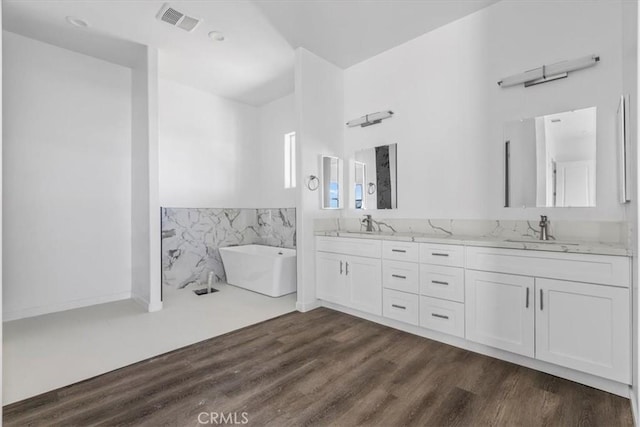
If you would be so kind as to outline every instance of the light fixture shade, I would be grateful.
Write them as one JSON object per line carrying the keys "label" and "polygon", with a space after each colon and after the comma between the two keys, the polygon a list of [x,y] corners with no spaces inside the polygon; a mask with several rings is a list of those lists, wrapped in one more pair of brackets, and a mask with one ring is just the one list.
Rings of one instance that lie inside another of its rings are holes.
{"label": "light fixture shade", "polygon": [[507,87],[525,83],[531,81],[539,79],[543,77],[543,71],[542,67],[527,71],[523,73],[503,78],[497,83],[502,87]]}
{"label": "light fixture shade", "polygon": [[545,74],[550,76],[567,72],[574,71],[586,68],[593,66],[599,61],[599,57],[596,55],[590,55],[577,59],[564,61],[549,65],[545,67]]}
{"label": "light fixture shade", "polygon": [[347,127],[352,127],[359,126],[364,127],[379,123],[384,119],[390,118],[394,113],[390,110],[368,114],[357,119],[352,120],[346,123]]}
{"label": "light fixture shade", "polygon": [[506,77],[499,81],[497,84],[503,88],[520,84],[525,84],[526,87],[536,84],[555,80],[561,77],[566,77],[566,73],[590,67],[596,65],[600,59],[598,55],[590,55],[581,58],[559,62],[549,65],[545,65],[519,74]]}

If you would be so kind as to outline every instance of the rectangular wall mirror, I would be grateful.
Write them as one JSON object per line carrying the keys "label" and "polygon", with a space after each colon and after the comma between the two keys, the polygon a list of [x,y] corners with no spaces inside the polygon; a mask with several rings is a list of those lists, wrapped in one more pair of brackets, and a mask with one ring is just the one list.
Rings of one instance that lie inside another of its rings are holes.
{"label": "rectangular wall mirror", "polygon": [[397,144],[391,144],[360,150],[355,153],[353,165],[353,188],[352,207],[356,209],[397,209]]}
{"label": "rectangular wall mirror", "polygon": [[342,173],[341,168],[341,163],[342,163],[338,157],[326,156],[321,156],[321,187],[322,209],[338,209],[342,208],[342,181],[341,177]]}
{"label": "rectangular wall mirror", "polygon": [[505,142],[504,146],[505,160],[505,207],[596,207],[596,106],[515,121],[506,123],[504,129]]}

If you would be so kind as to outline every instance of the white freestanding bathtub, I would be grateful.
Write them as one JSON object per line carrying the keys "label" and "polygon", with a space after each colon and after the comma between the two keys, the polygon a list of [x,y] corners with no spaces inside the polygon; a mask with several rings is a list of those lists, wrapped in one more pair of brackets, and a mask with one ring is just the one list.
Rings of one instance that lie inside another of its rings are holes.
{"label": "white freestanding bathtub", "polygon": [[227,283],[273,297],[277,297],[296,292],[297,283],[296,274],[296,250],[260,245],[246,245],[242,246],[224,247],[219,249],[227,279]]}

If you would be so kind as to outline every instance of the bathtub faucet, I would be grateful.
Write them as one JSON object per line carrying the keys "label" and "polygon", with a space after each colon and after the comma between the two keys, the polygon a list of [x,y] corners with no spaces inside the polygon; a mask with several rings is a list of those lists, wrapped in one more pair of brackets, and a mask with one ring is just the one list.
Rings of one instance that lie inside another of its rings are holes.
{"label": "bathtub faucet", "polygon": [[373,224],[372,215],[366,214],[368,215],[364,215],[365,217],[365,219],[361,220],[362,225],[363,224],[366,224],[366,230],[367,232],[371,232],[374,231],[373,228]]}

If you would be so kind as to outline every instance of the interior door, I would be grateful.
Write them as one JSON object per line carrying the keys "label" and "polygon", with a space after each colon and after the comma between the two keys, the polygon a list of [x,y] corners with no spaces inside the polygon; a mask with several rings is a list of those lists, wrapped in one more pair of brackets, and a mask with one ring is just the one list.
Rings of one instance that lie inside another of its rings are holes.
{"label": "interior door", "polygon": [[465,278],[465,308],[466,338],[472,341],[487,345],[530,357],[534,357],[534,279],[531,277],[467,270]]}
{"label": "interior door", "polygon": [[625,288],[555,280],[536,278],[536,358],[545,361],[626,383],[630,382],[630,354],[629,343],[630,329],[629,290]]}
{"label": "interior door", "polygon": [[593,162],[583,161],[572,161],[568,162],[556,162],[556,207],[588,206],[594,206],[595,202],[595,170]]}

